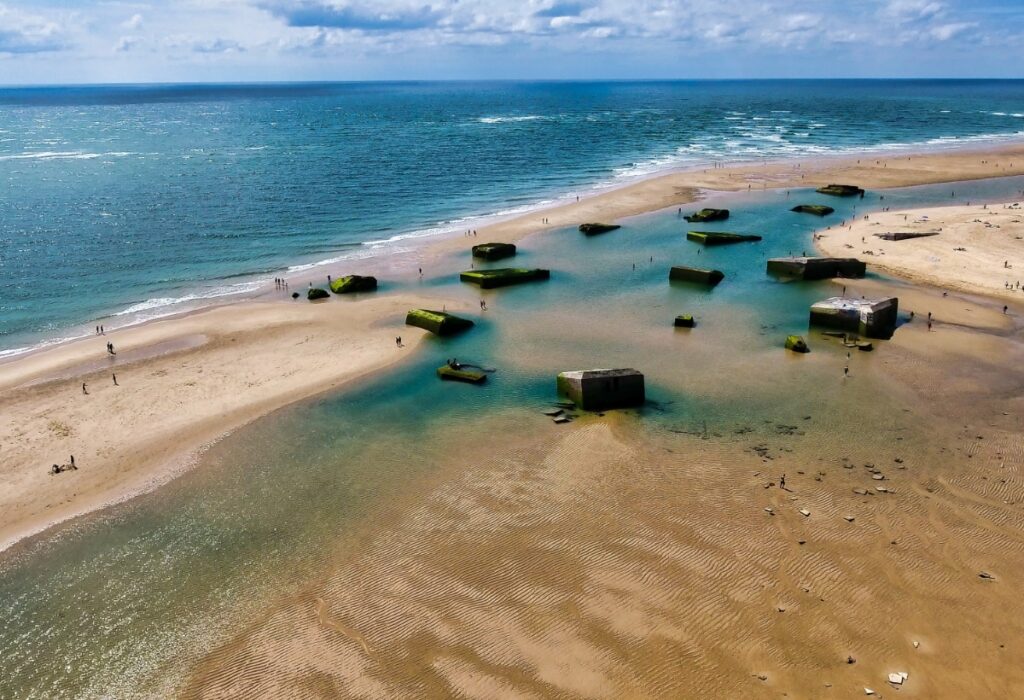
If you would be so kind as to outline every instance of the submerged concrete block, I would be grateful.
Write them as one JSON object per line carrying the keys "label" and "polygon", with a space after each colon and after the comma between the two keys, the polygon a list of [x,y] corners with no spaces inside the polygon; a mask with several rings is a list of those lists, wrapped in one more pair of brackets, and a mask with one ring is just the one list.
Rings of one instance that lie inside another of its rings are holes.
{"label": "submerged concrete block", "polygon": [[791,211],[799,213],[807,213],[822,217],[834,213],[834,208],[824,205],[799,205],[792,208]]}
{"label": "submerged concrete block", "polygon": [[545,269],[503,268],[496,269],[478,270],[465,271],[460,274],[460,281],[476,284],[483,289],[489,289],[540,280],[547,280],[550,276],[550,271]]}
{"label": "submerged concrete block", "polygon": [[785,348],[799,353],[806,353],[810,352],[805,340],[802,336],[796,335],[788,335],[785,344]]}
{"label": "submerged concrete block", "polygon": [[619,229],[622,226],[615,224],[598,223],[586,223],[579,225],[579,231],[588,236],[597,235]]}
{"label": "submerged concrete block", "polygon": [[567,398],[582,410],[595,411],[617,408],[624,408],[642,405],[645,400],[644,375],[635,369],[596,369],[588,370],[563,372],[558,375],[556,383],[558,394]]}
{"label": "submerged concrete block", "polygon": [[711,270],[681,266],[675,266],[670,269],[669,277],[670,281],[678,281],[691,282],[713,286],[719,284],[724,278],[725,274],[718,270]]}
{"label": "submerged concrete block", "polygon": [[817,302],[810,307],[810,324],[832,328],[855,333],[865,337],[886,339],[892,336],[896,328],[898,312],[898,298],[893,297],[875,300],[851,299],[840,297],[835,297]]}
{"label": "submerged concrete block", "polygon": [[816,192],[823,194],[842,197],[861,196],[865,195],[865,190],[857,186],[840,184],[831,184],[818,188]]}
{"label": "submerged concrete block", "polygon": [[709,246],[730,244],[744,242],[752,242],[761,241],[762,237],[758,235],[743,234],[739,234],[727,232],[712,232],[690,231],[687,234],[687,239],[696,242]]}
{"label": "submerged concrete block", "polygon": [[725,220],[729,218],[730,212],[726,209],[704,208],[692,214],[685,216],[685,220],[689,222],[707,222]]}
{"label": "submerged concrete block", "polygon": [[484,382],[487,378],[486,373],[476,370],[461,368],[457,369],[447,364],[440,366],[436,371],[437,375],[443,380],[456,381],[479,384]]}
{"label": "submerged concrete block", "polygon": [[820,280],[838,277],[849,278],[863,278],[866,273],[866,263],[853,258],[807,257],[784,257],[767,260],[767,273],[777,276],[802,280]]}
{"label": "submerged concrete block", "polygon": [[350,275],[339,278],[333,279],[330,284],[330,290],[336,294],[341,294],[376,291],[378,285],[376,277],[371,276]]}
{"label": "submerged concrete block", "polygon": [[674,323],[675,327],[687,328],[691,328],[695,327],[695,321],[692,315],[680,315],[675,318]]}
{"label": "submerged concrete block", "polygon": [[422,309],[415,309],[408,312],[406,319],[406,325],[422,328],[437,335],[444,336],[452,335],[470,328],[474,325],[473,321],[441,311]]}
{"label": "submerged concrete block", "polygon": [[517,249],[515,245],[510,243],[487,243],[472,246],[472,256],[476,258],[492,261],[514,256],[516,255]]}

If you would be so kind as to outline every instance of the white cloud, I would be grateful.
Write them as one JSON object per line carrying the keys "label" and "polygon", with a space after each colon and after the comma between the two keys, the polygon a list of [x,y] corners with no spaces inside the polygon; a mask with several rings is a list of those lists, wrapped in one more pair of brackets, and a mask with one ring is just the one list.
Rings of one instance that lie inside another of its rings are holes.
{"label": "white cloud", "polygon": [[65,48],[67,40],[65,31],[59,23],[45,17],[0,4],[0,54],[25,54],[55,51]]}
{"label": "white cloud", "polygon": [[123,29],[131,31],[138,31],[143,25],[143,18],[141,14],[136,13],[120,25]]}

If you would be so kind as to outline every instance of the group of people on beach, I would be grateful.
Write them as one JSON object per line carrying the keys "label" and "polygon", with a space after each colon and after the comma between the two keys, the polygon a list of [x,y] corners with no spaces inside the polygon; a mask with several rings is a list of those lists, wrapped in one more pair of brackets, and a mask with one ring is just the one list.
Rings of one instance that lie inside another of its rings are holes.
{"label": "group of people on beach", "polygon": [[276,289],[281,290],[285,290],[289,289],[288,282],[282,278],[275,278],[274,281]]}
{"label": "group of people on beach", "polygon": [[103,335],[105,334],[105,330],[103,325],[99,325],[95,326],[95,331],[96,335]]}

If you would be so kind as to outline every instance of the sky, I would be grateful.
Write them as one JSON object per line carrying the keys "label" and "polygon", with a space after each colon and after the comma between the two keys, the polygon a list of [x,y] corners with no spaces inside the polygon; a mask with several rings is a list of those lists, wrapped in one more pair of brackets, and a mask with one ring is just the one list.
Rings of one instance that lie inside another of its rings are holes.
{"label": "sky", "polygon": [[0,84],[446,79],[590,79],[888,77],[1024,77],[1024,0],[609,0],[166,0],[158,3],[123,0],[0,0]]}

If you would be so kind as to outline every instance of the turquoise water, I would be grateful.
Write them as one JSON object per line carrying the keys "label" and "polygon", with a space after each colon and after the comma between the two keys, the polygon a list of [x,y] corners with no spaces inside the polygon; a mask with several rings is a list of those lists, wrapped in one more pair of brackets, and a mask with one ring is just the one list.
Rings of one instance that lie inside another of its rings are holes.
{"label": "turquoise water", "polygon": [[[796,202],[826,202],[838,208],[833,222],[881,205],[877,192],[862,200],[829,200],[807,191],[741,194],[716,200],[734,210],[728,223],[701,227],[763,234],[764,242],[706,249],[684,240],[688,225],[670,211],[629,219],[620,231],[588,239],[570,228],[525,240],[516,263],[550,266],[551,281],[483,293],[489,305],[472,331],[452,339],[429,338],[419,355],[399,370],[271,415],[216,445],[197,468],[163,489],[23,544],[0,560],[0,698],[140,697],[168,693],[197,659],[272,602],[313,579],[333,560],[344,559],[347,545],[372,531],[404,497],[416,499],[421,481],[461,460],[472,469],[472,455],[492,444],[490,430],[547,430],[552,424],[538,412],[552,403],[555,372],[594,366],[635,366],[646,373],[651,404],[640,412],[643,428],[654,433],[707,430],[728,436],[749,428],[755,438],[778,422],[793,423],[812,413],[823,442],[842,432],[833,427],[887,419],[885,391],[868,380],[843,383],[844,348],[812,340],[813,353],[797,357],[780,349],[787,332],[806,332],[807,305],[836,291],[829,283],[783,283],[764,275],[764,258],[807,248],[820,219],[787,211]],[[498,369],[483,387],[444,383],[434,378],[434,369],[450,356]],[[723,269],[727,279],[713,290],[667,283],[670,264],[699,264]],[[480,291],[454,281],[469,255],[453,255],[425,285],[475,305]],[[948,185],[885,191],[885,205],[942,204],[949,195]],[[1010,196],[1024,187],[1024,177],[955,185],[958,191],[980,199]],[[699,325],[692,333],[671,328],[674,315],[694,313]],[[876,352],[853,357],[854,375],[862,363],[885,361],[884,342]],[[408,280],[396,285],[401,290],[419,288],[421,282]]]}
{"label": "turquoise water", "polygon": [[885,150],[938,148],[1019,138],[1024,130],[1024,81],[727,81],[717,82],[308,84],[248,86],[137,86],[1,89],[0,107],[0,353],[8,354],[39,342],[86,333],[96,322],[112,327],[256,289],[269,279],[318,261],[386,255],[413,248],[419,238],[465,229],[472,217],[515,211],[670,168],[709,162]]}

